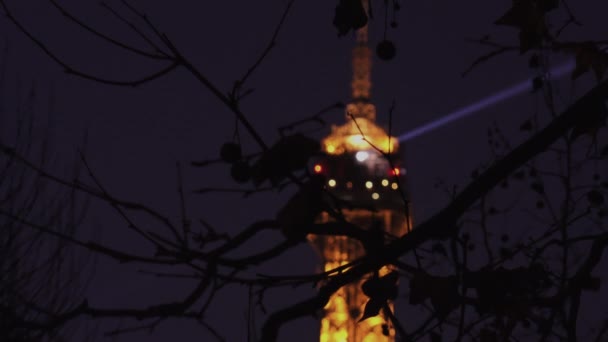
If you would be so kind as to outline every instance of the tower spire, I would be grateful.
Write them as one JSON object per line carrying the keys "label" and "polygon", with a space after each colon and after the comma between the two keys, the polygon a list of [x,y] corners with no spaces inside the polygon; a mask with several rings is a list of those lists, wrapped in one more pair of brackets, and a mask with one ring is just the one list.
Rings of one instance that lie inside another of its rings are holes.
{"label": "tower spire", "polygon": [[[352,93],[352,102],[347,107],[347,121],[351,119],[351,115],[355,118],[365,118],[371,121],[375,121],[376,113],[375,106],[370,102],[371,94],[371,72],[372,60],[371,51],[368,45],[368,25],[356,30],[356,43],[352,53],[352,61],[353,75],[351,83]],[[366,11],[368,10],[367,5],[367,1],[363,1],[363,5]]]}
{"label": "tower spire", "polygon": [[351,83],[352,91],[352,97],[355,102],[367,102],[370,100],[371,80],[371,52],[368,46],[368,27],[366,26],[357,30],[356,35],[357,36],[356,45],[353,50],[352,57],[353,78]]}

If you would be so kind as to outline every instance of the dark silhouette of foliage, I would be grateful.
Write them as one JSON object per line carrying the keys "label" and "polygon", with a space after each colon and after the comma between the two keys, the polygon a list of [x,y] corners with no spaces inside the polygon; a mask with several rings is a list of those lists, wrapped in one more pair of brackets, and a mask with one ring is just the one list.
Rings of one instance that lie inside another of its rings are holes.
{"label": "dark silhouette of foliage", "polygon": [[365,26],[368,21],[368,17],[365,8],[360,0],[340,0],[335,10],[335,14],[333,24],[338,31],[338,35],[343,36],[352,30],[354,31]]}

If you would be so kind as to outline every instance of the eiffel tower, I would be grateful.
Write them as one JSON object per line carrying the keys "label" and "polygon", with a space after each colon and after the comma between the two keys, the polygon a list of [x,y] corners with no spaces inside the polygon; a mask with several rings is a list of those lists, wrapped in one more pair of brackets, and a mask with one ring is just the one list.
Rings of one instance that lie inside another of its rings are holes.
{"label": "eiffel tower", "polygon": [[[375,123],[376,109],[370,99],[372,54],[368,45],[368,28],[366,26],[356,31],[356,45],[353,50],[352,100],[346,107],[346,124],[333,126],[330,134],[322,140],[323,157],[314,165],[313,172],[322,173],[327,181],[326,187],[333,196],[349,204],[349,209],[343,209],[342,213],[347,221],[365,229],[382,229],[385,242],[408,232],[411,228],[411,217],[405,189],[405,170],[399,158],[399,143],[397,138],[389,136],[386,131]],[[360,281],[343,287],[332,296],[324,309],[320,330],[320,342],[385,342],[394,341],[395,331],[390,321],[382,314],[361,320],[368,297],[360,289],[365,278]],[[323,262],[323,271],[329,271],[344,265],[364,255],[365,251],[360,242],[344,236],[330,236],[310,235],[309,239],[316,248]],[[319,217],[317,222],[330,222],[334,219],[326,212]],[[386,266],[379,270],[379,276],[387,274],[392,269]]]}

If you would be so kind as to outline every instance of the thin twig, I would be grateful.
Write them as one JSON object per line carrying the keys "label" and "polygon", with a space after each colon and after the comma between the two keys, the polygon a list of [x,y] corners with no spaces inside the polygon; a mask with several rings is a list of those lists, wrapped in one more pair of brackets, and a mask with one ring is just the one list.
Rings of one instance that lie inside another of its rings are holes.
{"label": "thin twig", "polygon": [[[116,209],[119,214],[123,217],[128,224],[127,226],[149,241],[155,245],[160,247],[159,244],[158,239],[154,239],[149,233],[146,233],[138,227],[126,213],[120,208],[120,204],[116,202],[110,201],[109,204]],[[108,192],[94,173],[92,169],[89,165],[86,159],[82,153],[80,153],[81,159],[88,173],[91,178],[95,183],[105,198],[112,198]],[[172,224],[167,225],[167,226],[176,238],[178,242],[183,242],[176,229]]]}
{"label": "thin twig", "polygon": [[188,246],[190,227],[191,224],[189,219],[188,219],[185,200],[183,186],[183,180],[181,166],[178,161],[176,164],[178,191],[180,207],[180,213],[182,225],[183,240],[184,246],[187,250]]}
{"label": "thin twig", "polygon": [[278,36],[283,26],[289,12],[296,0],[290,0],[287,5],[278,23],[268,44],[256,61],[253,64],[239,80],[235,82],[235,85],[233,91],[234,96],[239,91],[248,79],[253,73],[261,64],[266,58],[271,51],[276,45]]}
{"label": "thin twig", "polygon": [[155,43],[143,32],[130,21],[124,17],[108,4],[104,1],[102,1],[101,6],[106,9],[121,21],[131,28],[131,29],[150,45],[154,49],[162,56],[170,56],[166,52],[162,51],[162,49]]}
{"label": "thin twig", "polygon": [[54,7],[66,18],[90,33],[113,45],[134,53],[148,58],[162,60],[167,60],[171,58],[167,55],[161,54],[155,54],[147,52],[126,44],[112,38],[107,35],[102,33],[98,30],[93,28],[85,23],[69,12],[62,6],[58,4],[55,0],[49,0]]}
{"label": "thin twig", "polygon": [[463,77],[467,76],[474,68],[483,63],[488,61],[493,58],[506,52],[515,50],[511,47],[499,47],[499,48],[479,57],[472,62],[469,67],[462,72],[461,75]]}

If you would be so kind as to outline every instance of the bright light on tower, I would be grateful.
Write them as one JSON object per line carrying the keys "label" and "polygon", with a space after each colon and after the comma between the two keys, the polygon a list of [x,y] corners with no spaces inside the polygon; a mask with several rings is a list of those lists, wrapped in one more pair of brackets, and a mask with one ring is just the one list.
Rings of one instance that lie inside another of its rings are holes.
{"label": "bright light on tower", "polygon": [[355,155],[356,160],[360,162],[363,162],[369,158],[369,153],[366,151],[357,151]]}

